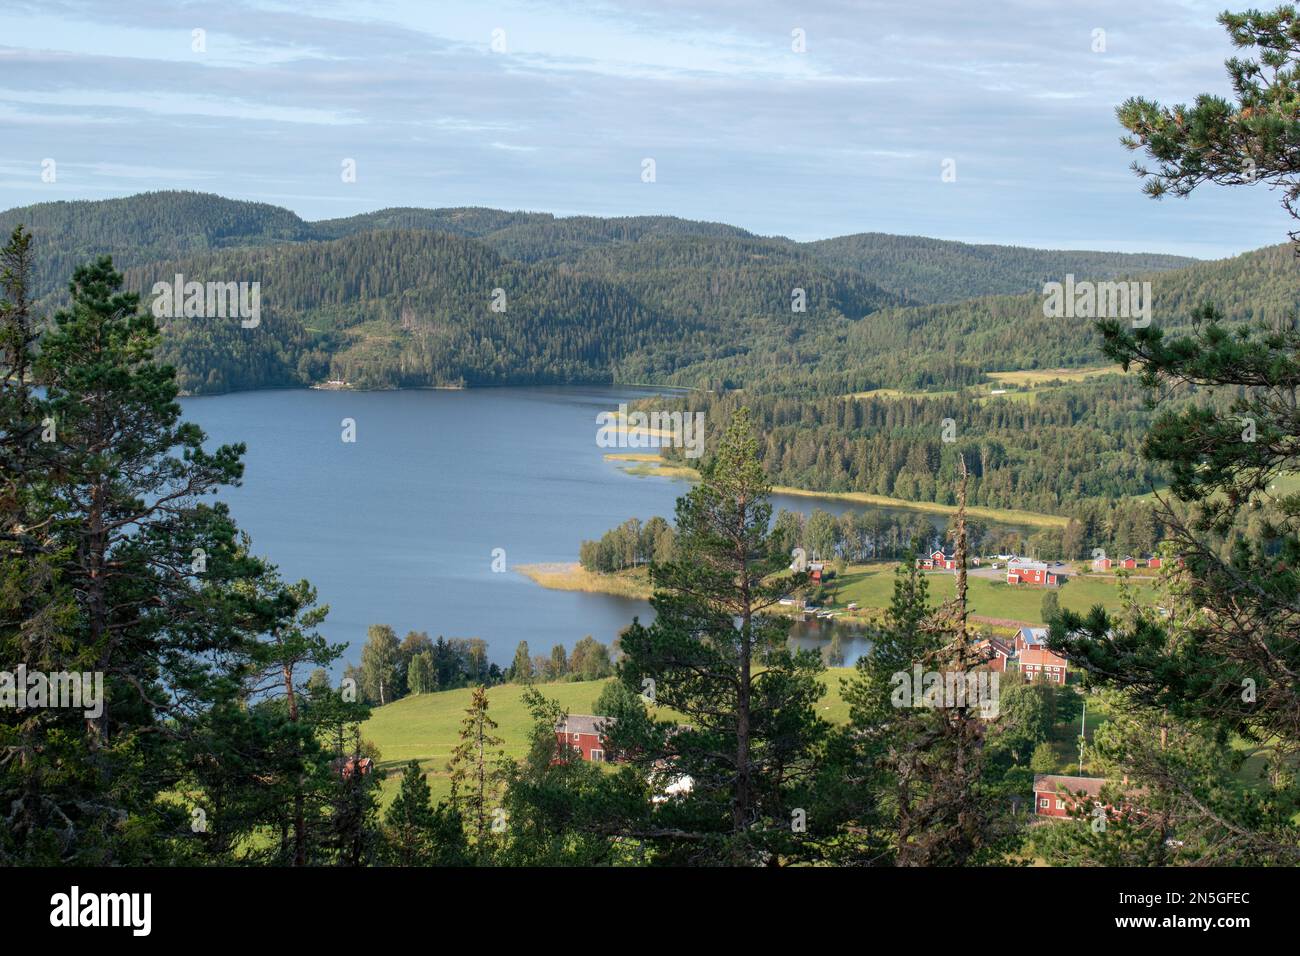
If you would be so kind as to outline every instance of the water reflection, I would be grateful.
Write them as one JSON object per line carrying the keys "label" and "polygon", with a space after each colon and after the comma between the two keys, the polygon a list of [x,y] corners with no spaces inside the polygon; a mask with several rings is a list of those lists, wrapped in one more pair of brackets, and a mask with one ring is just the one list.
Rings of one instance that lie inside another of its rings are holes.
{"label": "water reflection", "polygon": [[870,650],[871,644],[861,626],[839,622],[832,619],[813,619],[806,621],[797,621],[792,624],[790,634],[790,643],[799,648],[818,651],[828,667],[849,667]]}

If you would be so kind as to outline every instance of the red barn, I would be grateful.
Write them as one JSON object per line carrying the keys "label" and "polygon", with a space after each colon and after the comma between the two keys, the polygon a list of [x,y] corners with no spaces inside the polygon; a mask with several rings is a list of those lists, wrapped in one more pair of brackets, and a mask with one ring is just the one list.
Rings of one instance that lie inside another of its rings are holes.
{"label": "red barn", "polygon": [[1055,586],[1061,583],[1059,574],[1042,563],[1032,562],[1030,563],[1021,563],[1008,567],[1006,579],[1008,584],[1038,584],[1050,586]]}
{"label": "red barn", "polygon": [[1151,556],[1147,561],[1147,567],[1151,569],[1158,569],[1162,567],[1162,559],[1158,556]]}
{"label": "red barn", "polygon": [[1106,571],[1111,569],[1113,563],[1109,558],[1099,557],[1092,561],[1092,569],[1098,571]]}
{"label": "red barn", "polygon": [[1126,569],[1137,569],[1137,562],[1135,558],[1131,557],[1126,557],[1120,562],[1120,566]]}
{"label": "red barn", "polygon": [[605,740],[603,732],[607,724],[613,724],[613,718],[588,715],[571,715],[556,724],[556,738],[561,744],[579,752],[583,760],[601,762],[605,760]]}

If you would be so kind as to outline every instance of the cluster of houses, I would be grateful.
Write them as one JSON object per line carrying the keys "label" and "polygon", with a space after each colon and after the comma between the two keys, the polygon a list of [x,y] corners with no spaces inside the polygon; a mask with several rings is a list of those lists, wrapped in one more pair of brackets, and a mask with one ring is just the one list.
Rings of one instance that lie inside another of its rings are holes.
{"label": "cluster of houses", "polygon": [[[1079,803],[1104,808],[1108,816],[1115,814],[1115,807],[1100,800],[1101,790],[1107,781],[1103,778],[1048,774],[1036,774],[1033,781],[1034,813],[1039,816],[1061,818],[1078,814]],[[604,762],[606,750],[603,729],[613,718],[590,715],[569,715],[557,723],[555,734],[558,742],[587,761]],[[665,778],[666,784],[655,798],[658,802],[690,792],[693,782],[689,777],[667,774]],[[1034,641],[1041,644],[1044,635],[1024,633],[1045,630],[1024,628],[1016,639],[1017,655],[1043,655],[1060,660],[1042,648],[1020,647]],[[1059,664],[1060,681],[1064,681],[1064,661]],[[348,767],[345,774],[354,768]]]}
{"label": "cluster of houses", "polygon": [[[1100,799],[1102,787],[1108,782],[1102,778],[1036,773],[1033,780],[1034,814],[1044,817],[1063,818],[1079,814],[1080,804],[1087,813],[1100,806],[1110,817],[1116,813],[1116,808]],[[1066,662],[1045,648],[1046,628],[1026,628],[1018,632],[1012,645],[994,638],[983,643],[996,652],[991,667],[1001,671],[1009,664],[1018,665],[1022,671],[1042,676],[1057,683],[1065,683]],[[591,715],[568,715],[556,724],[555,732],[558,743],[587,761],[604,762],[607,756],[603,730],[614,718]],[[694,784],[689,776],[672,774],[665,769],[662,786],[654,798],[658,803],[690,792]],[[369,759],[364,757],[360,765],[345,765],[343,772],[346,777],[355,771],[370,772]]]}
{"label": "cluster of houses", "polygon": [[[1058,586],[1067,580],[1060,563],[1054,565],[1021,557],[999,555],[998,559],[1006,559],[1006,579],[1008,584],[1034,584],[1048,586]],[[1094,571],[1109,571],[1115,569],[1125,569],[1134,570],[1139,568],[1160,569],[1165,559],[1158,555],[1151,555],[1143,560],[1129,556],[1118,559],[1099,557],[1092,561],[1091,566]],[[917,566],[920,570],[929,571],[956,570],[956,557],[937,549],[928,555],[917,559]],[[971,565],[977,568],[980,564],[979,559],[974,559]]]}
{"label": "cluster of houses", "polygon": [[1092,569],[1096,571],[1108,571],[1114,569],[1136,569],[1140,567],[1145,567],[1151,569],[1158,569],[1162,567],[1162,558],[1156,554],[1140,561],[1133,557],[1127,556],[1116,561],[1104,556],[1095,558],[1092,562]]}
{"label": "cluster of houses", "polygon": [[[1049,586],[1057,586],[1064,583],[1067,577],[1058,569],[1061,565],[1053,566],[1044,563],[1013,555],[998,555],[998,559],[1006,559],[1006,580],[1008,584],[1025,584]],[[926,571],[956,570],[956,556],[937,549],[928,555],[917,559],[917,568]],[[972,567],[980,567],[980,560],[976,558],[971,561]],[[991,566],[996,569],[1000,566],[996,562]]]}
{"label": "cluster of houses", "polygon": [[1048,628],[1024,626],[1018,630],[1013,640],[1009,642],[998,638],[988,638],[978,643],[977,648],[989,652],[990,658],[988,666],[990,670],[1001,672],[1017,670],[1029,680],[1042,680],[1061,685],[1066,684],[1068,672],[1066,660],[1048,649],[1046,645]]}

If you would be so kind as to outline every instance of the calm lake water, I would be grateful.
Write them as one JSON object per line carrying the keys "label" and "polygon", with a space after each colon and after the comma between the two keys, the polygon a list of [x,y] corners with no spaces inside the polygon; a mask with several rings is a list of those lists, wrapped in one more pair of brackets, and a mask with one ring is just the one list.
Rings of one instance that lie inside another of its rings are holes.
{"label": "calm lake water", "polygon": [[[205,429],[212,444],[242,441],[248,445],[244,486],[221,492],[242,528],[252,535],[255,550],[278,564],[286,580],[309,579],[332,610],[322,630],[332,641],[350,642],[346,659],[357,663],[369,624],[387,623],[401,636],[411,629],[449,637],[484,637],[494,661],[506,665],[521,639],[538,655],[558,643],[570,648],[587,633],[608,644],[636,616],[653,617],[648,603],[608,595],[546,590],[519,573],[492,571],[493,549],[503,548],[508,569],[520,564],[575,561],[580,540],[597,537],[628,518],[673,517],[675,500],[689,487],[684,481],[628,475],[596,445],[596,414],[647,391],[607,388],[506,388],[457,391],[419,390],[383,392],[280,390],[184,399],[185,416]],[[800,627],[794,637],[802,646],[829,647],[834,629],[836,659],[850,665],[866,647],[846,630],[822,624]],[[774,507],[809,512],[818,506],[837,514],[852,507],[836,500],[775,496]],[[356,443],[340,440],[345,417],[356,422]]]}

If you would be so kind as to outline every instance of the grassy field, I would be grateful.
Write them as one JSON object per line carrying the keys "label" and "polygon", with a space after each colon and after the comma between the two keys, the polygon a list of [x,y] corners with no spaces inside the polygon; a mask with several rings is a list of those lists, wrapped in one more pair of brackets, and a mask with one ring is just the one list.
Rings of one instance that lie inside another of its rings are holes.
{"label": "grassy field", "polygon": [[[982,400],[993,397],[1002,397],[1011,400],[1033,400],[1033,391],[1023,392],[1010,391],[998,396],[990,395],[994,389],[1032,389],[1075,383],[1097,376],[1123,373],[1119,365],[1086,367],[1018,370],[985,373],[990,382],[967,387],[966,392]],[[851,393],[843,397],[851,399],[893,398],[932,399],[956,396],[960,390],[952,389],[926,391],[884,387]]]}
{"label": "grassy field", "polygon": [[1027,387],[1031,388],[1054,382],[1075,382],[1106,374],[1122,374],[1122,368],[1117,365],[1073,368],[1041,369],[995,372],[987,372],[987,377],[1002,385],[1014,387]]}
{"label": "grassy field", "polygon": [[[573,564],[517,565],[516,570],[543,586],[552,589],[608,593],[633,598],[649,598],[652,589],[645,568],[609,574],[589,572]],[[969,599],[972,613],[983,617],[1033,622],[1041,622],[1041,601],[1047,588],[1024,585],[1009,585],[1004,582],[971,575],[969,579]],[[890,604],[897,561],[851,566],[832,582],[834,598],[829,606],[841,610],[849,603],[858,603],[865,618]],[[1119,608],[1118,579],[1112,576],[1077,575],[1069,578],[1066,583],[1054,589],[1063,608],[1084,613],[1099,604],[1111,610]],[[937,604],[953,596],[955,579],[951,572],[927,573],[932,602]],[[1138,580],[1130,580],[1130,586],[1139,600],[1150,600],[1154,594],[1149,586]]]}
{"label": "grassy field", "polygon": [[907,390],[885,387],[847,394],[843,397],[850,399],[897,398],[932,399],[954,396],[958,394],[956,389],[929,391]]}
{"label": "grassy field", "polygon": [[[395,794],[403,766],[414,758],[426,772],[435,801],[447,797],[450,785],[446,767],[459,740],[459,730],[472,694],[470,688],[411,696],[372,711],[372,717],[362,725],[362,736],[380,748],[380,768],[389,772],[382,789],[385,807]],[[502,748],[509,757],[520,758],[526,754],[532,719],[523,700],[524,686],[508,683],[488,689],[489,714],[499,725],[496,733],[504,741]],[[572,714],[589,714],[607,681],[536,684],[543,695],[556,700]],[[823,674],[828,693],[818,705],[823,717],[838,724],[847,720],[848,708],[840,694],[841,679],[853,672],[851,668],[834,668]]]}
{"label": "grassy field", "polygon": [[[1008,585],[1004,581],[971,576],[969,582],[969,602],[972,613],[987,617],[1036,622],[1041,622],[1041,601],[1047,588],[1024,585]],[[892,593],[896,562],[851,566],[837,580],[835,606],[855,602],[865,608],[882,608],[888,606]],[[1113,610],[1119,606],[1117,583],[1114,579],[1102,579],[1077,576],[1055,589],[1063,608],[1084,613],[1098,603]],[[955,578],[952,572],[927,573],[931,600],[936,604],[954,596]],[[1133,586],[1139,600],[1151,598],[1150,588]]]}

